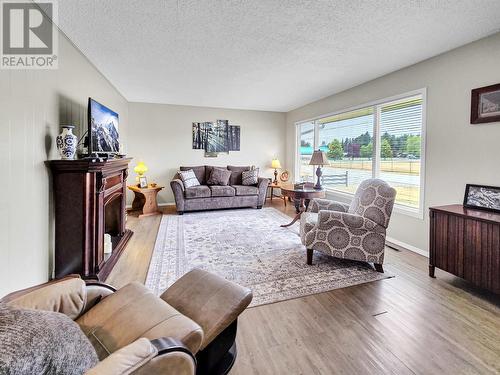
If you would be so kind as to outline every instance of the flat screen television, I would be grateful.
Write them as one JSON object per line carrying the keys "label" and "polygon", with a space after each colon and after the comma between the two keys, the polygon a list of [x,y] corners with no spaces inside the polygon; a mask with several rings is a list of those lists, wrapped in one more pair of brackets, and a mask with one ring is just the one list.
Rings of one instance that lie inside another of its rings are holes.
{"label": "flat screen television", "polygon": [[93,99],[89,97],[88,106],[88,133],[89,139],[88,150],[89,156],[97,154],[119,154],[119,132],[118,134],[119,117],[117,113]]}

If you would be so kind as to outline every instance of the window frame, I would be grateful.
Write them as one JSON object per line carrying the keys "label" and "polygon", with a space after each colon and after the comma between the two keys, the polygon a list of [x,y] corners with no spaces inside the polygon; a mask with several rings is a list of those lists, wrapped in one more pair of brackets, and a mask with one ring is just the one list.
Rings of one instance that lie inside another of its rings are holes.
{"label": "window frame", "polygon": [[[300,126],[310,121],[305,120],[301,121],[295,123],[296,136],[295,147],[295,151],[294,156],[295,154],[294,167],[294,182],[298,182],[297,178],[300,174],[300,162],[299,164],[300,157],[300,153],[301,145],[300,147],[301,139],[301,135]],[[318,135],[319,126],[314,119],[314,127],[313,146],[313,150],[315,149],[319,139],[319,133]],[[311,165],[312,175],[315,176],[314,171],[314,166]]]}
{"label": "window frame", "polygon": [[[375,117],[373,130],[374,148],[374,153],[375,157],[372,158],[372,175],[378,178],[380,171],[380,118],[382,106],[416,96],[422,96],[422,116],[421,139],[420,175],[419,198],[419,205],[417,209],[403,204],[395,203],[393,211],[424,220],[425,188],[426,152],[426,127],[427,87],[419,89],[388,97],[379,99],[373,101],[313,117],[295,122],[296,137],[294,159],[294,180],[298,181],[300,167],[299,162],[300,158],[299,154],[300,150],[300,126],[305,123],[310,122],[314,122],[314,149],[318,149],[319,137],[319,123],[316,121],[322,118],[336,115],[369,107],[374,107],[374,113]],[[326,194],[346,200],[352,200],[353,194],[329,188]]]}

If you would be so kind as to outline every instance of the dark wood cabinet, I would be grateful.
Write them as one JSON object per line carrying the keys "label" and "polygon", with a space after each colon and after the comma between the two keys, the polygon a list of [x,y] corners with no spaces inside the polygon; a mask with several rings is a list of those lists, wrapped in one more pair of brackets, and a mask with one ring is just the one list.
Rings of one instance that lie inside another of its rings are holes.
{"label": "dark wood cabinet", "polygon": [[437,267],[469,281],[475,285],[500,294],[500,214],[474,209],[465,208],[461,205],[449,205],[430,208],[430,248],[429,275],[434,277],[434,269]]}
{"label": "dark wood cabinet", "polygon": [[[72,160],[56,160],[47,162],[52,172],[53,183],[55,218],[55,277],[59,278],[72,273],[77,273],[86,278],[97,278],[105,280],[121,254],[132,234],[126,227],[126,181],[128,173],[128,165],[131,158],[100,161],[90,159]],[[112,251],[109,255],[104,253],[104,233],[111,235]]]}

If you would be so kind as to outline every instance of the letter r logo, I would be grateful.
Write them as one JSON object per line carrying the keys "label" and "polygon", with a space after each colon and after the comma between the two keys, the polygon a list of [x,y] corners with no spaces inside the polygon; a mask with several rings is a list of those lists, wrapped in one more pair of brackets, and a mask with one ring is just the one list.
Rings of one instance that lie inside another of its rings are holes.
{"label": "letter r logo", "polygon": [[29,54],[44,55],[53,53],[53,30],[52,26],[53,4],[49,3],[15,2],[2,2],[2,47],[2,51],[4,55],[11,54],[24,55]]}

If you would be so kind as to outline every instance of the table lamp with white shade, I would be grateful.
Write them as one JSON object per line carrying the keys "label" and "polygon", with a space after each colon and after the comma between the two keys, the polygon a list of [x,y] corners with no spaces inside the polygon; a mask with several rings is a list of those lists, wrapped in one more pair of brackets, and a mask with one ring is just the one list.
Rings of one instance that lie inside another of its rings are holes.
{"label": "table lamp with white shade", "polygon": [[314,188],[320,190],[318,189],[322,189],[321,183],[321,179],[322,173],[321,166],[326,165],[330,164],[329,163],[326,153],[320,150],[315,150],[317,151],[314,151],[310,161],[309,165],[317,166],[316,174],[317,178],[317,182]]}
{"label": "table lamp with white shade", "polygon": [[272,160],[271,167],[275,169],[274,174],[275,177],[273,182],[276,186],[278,183],[277,177],[278,173],[277,169],[281,169],[282,168],[280,162],[277,158],[276,158]]}

